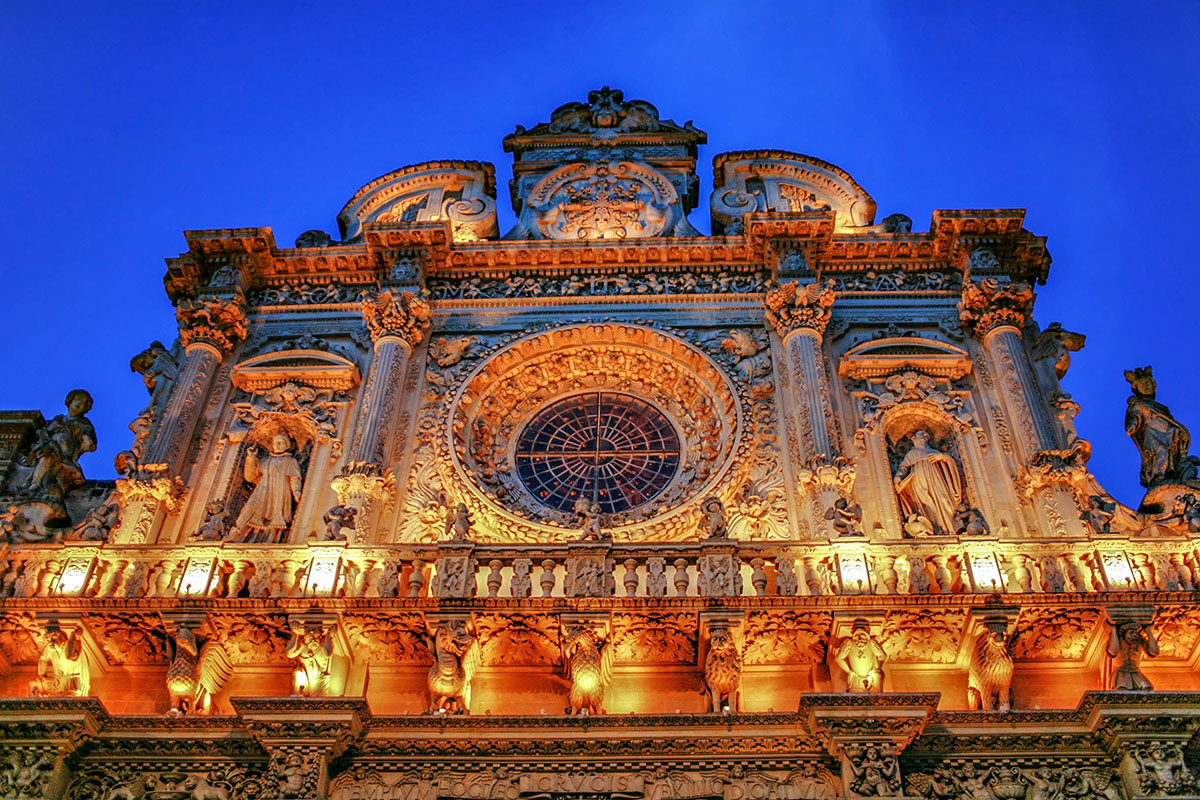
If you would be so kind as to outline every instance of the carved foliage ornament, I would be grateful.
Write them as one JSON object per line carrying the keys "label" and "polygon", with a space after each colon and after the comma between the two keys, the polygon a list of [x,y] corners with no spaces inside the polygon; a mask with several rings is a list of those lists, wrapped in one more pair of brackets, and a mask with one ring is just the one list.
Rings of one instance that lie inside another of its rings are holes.
{"label": "carved foliage ornament", "polygon": [[221,297],[186,298],[180,301],[176,309],[181,341],[186,350],[194,343],[203,342],[215,348],[223,355],[229,355],[246,337],[248,329],[243,302],[240,296],[232,299]]}
{"label": "carved foliage ornament", "polygon": [[1023,327],[1031,311],[1034,295],[1029,284],[1022,282],[1003,283],[995,278],[985,278],[977,282],[969,281],[964,284],[962,297],[959,307],[960,321],[963,329],[980,338],[996,327],[1008,325],[1019,329]]}
{"label": "carved foliage ornament", "polygon": [[801,285],[797,282],[780,283],[769,291],[764,299],[766,325],[782,337],[795,330],[806,329],[812,330],[819,336],[823,333],[832,316],[832,306],[837,298],[831,281]]}
{"label": "carved foliage ornament", "polygon": [[432,310],[424,294],[389,289],[373,294],[365,294],[362,303],[362,312],[373,342],[388,337],[402,339],[412,348],[423,341],[429,330]]}

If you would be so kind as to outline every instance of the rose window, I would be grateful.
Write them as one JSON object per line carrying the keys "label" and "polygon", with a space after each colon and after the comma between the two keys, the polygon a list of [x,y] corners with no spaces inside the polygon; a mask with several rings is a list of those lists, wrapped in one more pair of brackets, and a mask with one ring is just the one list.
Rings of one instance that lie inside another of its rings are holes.
{"label": "rose window", "polygon": [[680,465],[680,439],[673,424],[659,408],[629,395],[605,391],[572,396],[553,403],[537,414],[520,433],[514,452],[518,477],[532,495],[547,506],[570,513],[579,499],[597,502],[604,514],[618,513],[642,505],[657,496],[673,479]]}

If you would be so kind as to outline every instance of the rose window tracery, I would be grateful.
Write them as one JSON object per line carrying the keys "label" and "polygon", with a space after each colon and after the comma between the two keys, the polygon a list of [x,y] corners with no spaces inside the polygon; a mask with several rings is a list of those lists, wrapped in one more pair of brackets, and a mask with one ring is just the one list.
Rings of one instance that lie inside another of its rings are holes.
{"label": "rose window tracery", "polygon": [[580,498],[599,503],[602,513],[622,512],[645,504],[661,493],[675,476],[680,462],[681,441],[670,420],[661,410],[638,398],[614,392],[597,392],[569,397],[551,404],[538,413],[522,431],[515,449],[515,464],[520,480],[537,500],[561,511],[569,511]]}

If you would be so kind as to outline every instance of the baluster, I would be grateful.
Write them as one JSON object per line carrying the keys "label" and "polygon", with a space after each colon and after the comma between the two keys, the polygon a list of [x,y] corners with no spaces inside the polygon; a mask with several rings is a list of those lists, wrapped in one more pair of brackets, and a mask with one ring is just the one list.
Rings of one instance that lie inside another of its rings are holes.
{"label": "baluster", "polygon": [[636,597],[639,585],[639,577],[637,572],[638,566],[637,560],[633,558],[628,558],[623,562],[624,570],[623,582],[626,597]]}
{"label": "baluster", "polygon": [[755,590],[757,596],[765,596],[768,579],[764,567],[765,561],[761,558],[755,558],[751,560],[751,565],[753,569],[751,579],[751,583]]}
{"label": "baluster", "polygon": [[1012,572],[1012,580],[1019,589],[1021,593],[1029,593],[1032,589],[1032,574],[1028,564],[1030,560],[1027,556],[1020,554],[1014,554],[1011,559],[1013,565]]}
{"label": "baluster", "polygon": [[415,559],[412,564],[412,568],[407,580],[408,588],[408,597],[420,597],[425,582],[424,575],[424,562],[420,559]]}
{"label": "baluster", "polygon": [[489,573],[486,579],[488,597],[493,598],[497,597],[502,583],[502,577],[501,570],[503,566],[503,562],[498,559],[493,559],[488,562],[489,569]]}
{"label": "baluster", "polygon": [[1078,556],[1072,553],[1066,553],[1063,557],[1067,565],[1067,576],[1077,592],[1086,592],[1090,591],[1090,587]]}
{"label": "baluster", "polygon": [[951,592],[952,578],[951,573],[947,566],[948,558],[944,555],[933,555],[929,557],[933,561],[934,567],[934,577],[939,592],[944,594]]}
{"label": "baluster", "polygon": [[673,583],[677,596],[687,596],[690,579],[688,572],[688,561],[684,558],[677,558],[673,563],[674,570],[673,577]]}
{"label": "baluster", "polygon": [[539,582],[542,593],[542,597],[548,597],[552,596],[556,581],[555,572],[555,562],[551,559],[546,559],[541,562],[542,571]]}
{"label": "baluster", "polygon": [[[899,577],[895,569],[896,555],[883,555],[874,559],[874,564],[876,575],[876,593],[896,594],[897,590]],[[884,591],[880,592],[881,587]]]}
{"label": "baluster", "polygon": [[1170,561],[1175,567],[1179,576],[1179,580],[1182,590],[1187,591],[1194,591],[1195,589],[1192,581],[1193,575],[1191,567],[1188,565],[1184,555],[1178,553],[1170,555]]}

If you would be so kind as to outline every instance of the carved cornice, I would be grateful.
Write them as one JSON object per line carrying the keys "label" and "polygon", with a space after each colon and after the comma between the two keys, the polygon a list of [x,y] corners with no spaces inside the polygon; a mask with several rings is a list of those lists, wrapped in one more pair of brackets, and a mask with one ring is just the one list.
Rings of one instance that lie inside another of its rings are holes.
{"label": "carved cornice", "polygon": [[1024,327],[1032,310],[1033,292],[1029,284],[1021,282],[1001,283],[993,278],[985,278],[979,282],[969,281],[964,284],[962,297],[959,307],[960,322],[964,330],[982,340],[992,329],[1003,326],[1011,326],[1019,330]]}
{"label": "carved cornice", "polygon": [[362,304],[362,313],[372,340],[377,343],[384,338],[395,338],[403,340],[411,348],[423,341],[429,330],[432,311],[427,298],[412,292],[389,289],[364,297]]}

